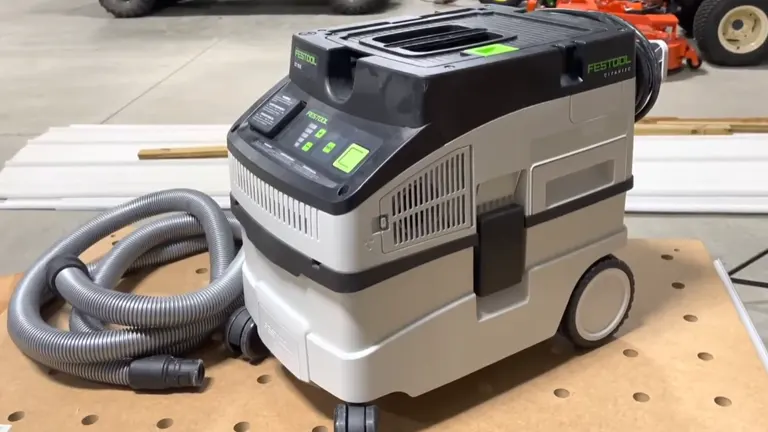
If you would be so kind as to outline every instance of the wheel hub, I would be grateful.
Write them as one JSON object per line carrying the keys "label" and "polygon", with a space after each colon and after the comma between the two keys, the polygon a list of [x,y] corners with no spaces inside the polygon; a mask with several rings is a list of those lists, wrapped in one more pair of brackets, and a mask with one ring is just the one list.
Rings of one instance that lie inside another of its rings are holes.
{"label": "wheel hub", "polygon": [[591,341],[599,340],[611,334],[620,324],[629,306],[631,295],[631,283],[626,273],[618,269],[607,269],[595,276],[589,283],[582,294],[575,313],[575,322],[577,331],[582,338]]}
{"label": "wheel hub", "polygon": [[720,22],[718,29],[718,35],[721,45],[727,50],[733,53],[746,54],[755,51],[764,45],[768,39],[768,17],[764,11],[757,7],[749,5],[742,5],[734,8],[727,12]]}

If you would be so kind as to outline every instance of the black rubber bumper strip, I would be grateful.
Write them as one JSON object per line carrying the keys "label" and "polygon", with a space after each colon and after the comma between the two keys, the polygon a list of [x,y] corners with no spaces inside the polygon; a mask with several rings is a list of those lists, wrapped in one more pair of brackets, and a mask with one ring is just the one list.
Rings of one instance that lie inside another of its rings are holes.
{"label": "black rubber bumper strip", "polygon": [[245,235],[260,253],[276,265],[295,276],[302,275],[337,293],[352,293],[361,291],[411,269],[476,245],[477,238],[475,234],[458,239],[357,273],[340,273],[326,267],[291,247],[273,235],[250,216],[234,197],[230,196],[232,213],[242,225]]}

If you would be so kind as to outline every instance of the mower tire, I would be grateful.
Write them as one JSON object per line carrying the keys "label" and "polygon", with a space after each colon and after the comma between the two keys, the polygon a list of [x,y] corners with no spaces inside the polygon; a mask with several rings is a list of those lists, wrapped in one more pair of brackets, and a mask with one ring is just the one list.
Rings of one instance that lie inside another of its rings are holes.
{"label": "mower tire", "polygon": [[768,59],[768,0],[704,0],[699,7],[694,17],[693,26],[694,35],[700,52],[705,61],[720,66],[748,66],[757,65]]}
{"label": "mower tire", "polygon": [[146,16],[154,12],[161,2],[157,0],[99,0],[100,5],[107,11],[117,18],[136,18]]}
{"label": "mower tire", "polygon": [[344,15],[363,15],[377,12],[384,9],[390,1],[388,0],[330,0],[331,9],[336,13]]}

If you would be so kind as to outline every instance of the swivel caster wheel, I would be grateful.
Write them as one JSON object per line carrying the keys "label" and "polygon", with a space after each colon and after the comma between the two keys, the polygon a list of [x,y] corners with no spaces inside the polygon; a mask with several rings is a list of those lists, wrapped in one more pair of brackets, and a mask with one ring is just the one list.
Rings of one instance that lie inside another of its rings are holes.
{"label": "swivel caster wheel", "polygon": [[225,344],[229,351],[236,355],[242,355],[250,361],[258,362],[262,361],[268,357],[270,353],[259,337],[256,325],[245,307],[243,306],[234,312],[229,319],[225,331]]}
{"label": "swivel caster wheel", "polygon": [[334,413],[334,432],[378,432],[379,415],[378,408],[374,405],[338,404]]}

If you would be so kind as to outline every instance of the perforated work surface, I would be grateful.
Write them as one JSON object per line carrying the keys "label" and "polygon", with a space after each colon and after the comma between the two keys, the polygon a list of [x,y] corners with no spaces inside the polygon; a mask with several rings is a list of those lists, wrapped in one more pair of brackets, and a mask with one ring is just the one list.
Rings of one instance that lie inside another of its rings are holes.
{"label": "perforated work surface", "polygon": [[[383,432],[437,431],[442,432],[558,432],[674,431],[753,432],[763,430],[768,378],[700,241],[653,241],[635,240],[619,255],[630,264],[637,276],[635,303],[621,338],[596,351],[577,356],[558,343],[546,342],[418,399],[392,397],[381,400]],[[331,414],[336,401],[319,389],[298,383],[272,359],[258,365],[228,358],[226,352],[211,345],[205,356],[210,382],[204,392],[168,395],[143,394],[82,382],[60,374],[50,375],[20,354],[7,336],[5,313],[0,318],[0,424],[11,424],[13,432],[153,431],[214,432],[332,432]],[[207,257],[203,255],[172,264],[147,276],[136,288],[137,292],[170,294],[169,290],[192,290],[206,284]],[[98,247],[103,251],[115,239],[108,239]]]}

